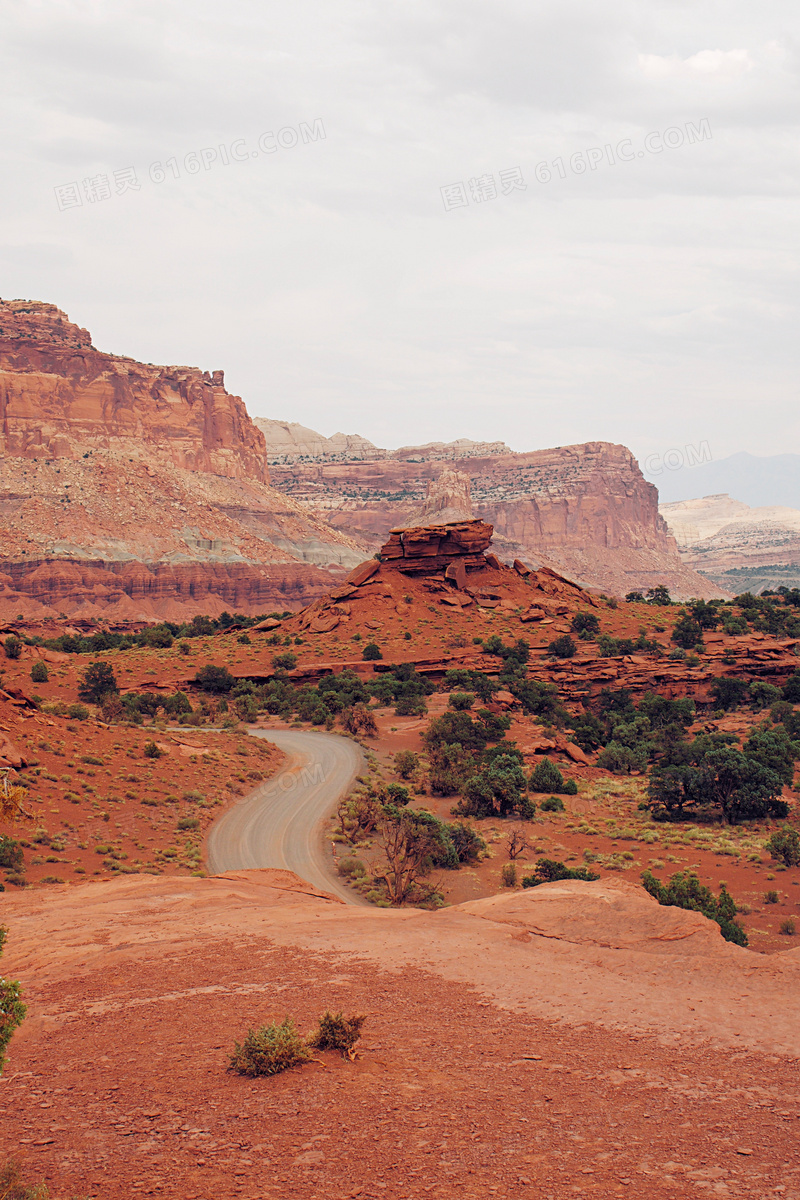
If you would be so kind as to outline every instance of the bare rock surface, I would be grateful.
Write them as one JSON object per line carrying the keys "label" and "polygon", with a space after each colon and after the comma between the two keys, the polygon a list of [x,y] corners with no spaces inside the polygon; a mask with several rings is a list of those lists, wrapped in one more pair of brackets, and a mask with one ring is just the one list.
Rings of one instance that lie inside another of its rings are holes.
{"label": "bare rock surface", "polygon": [[[23,1157],[26,1173],[65,1195],[220,1197],[450,1197],[624,1195],[636,1198],[718,1196],[800,1195],[797,998],[800,966],[796,953],[764,957],[728,944],[697,915],[663,909],[625,885],[563,883],[434,912],[356,909],[338,903],[283,872],[238,872],[208,879],[139,877],[5,896],[4,920],[11,929],[3,968],[23,982],[30,1015],[13,1040],[0,1091],[0,1147]],[[367,1013],[360,1058],[353,1065],[332,1054],[275,1078],[247,1079],[225,1072],[231,1045],[252,1026],[291,1014],[306,1031],[325,1008]]]}

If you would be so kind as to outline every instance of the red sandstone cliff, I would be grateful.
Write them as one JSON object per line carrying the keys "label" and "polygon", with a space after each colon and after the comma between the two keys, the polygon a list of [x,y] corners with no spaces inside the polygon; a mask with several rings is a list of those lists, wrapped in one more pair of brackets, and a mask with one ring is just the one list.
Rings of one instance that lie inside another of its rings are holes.
{"label": "red sandstone cliff", "polygon": [[154,366],[96,351],[88,334],[52,305],[25,301],[0,301],[0,446],[4,464],[0,481],[0,617],[95,614],[142,619],[232,608],[249,613],[301,605],[330,588],[330,570],[341,573],[363,558],[363,547],[269,486],[264,438],[249,417],[242,400],[225,392],[221,370],[210,375],[195,368]]}
{"label": "red sandstone cliff", "polygon": [[[460,457],[457,471],[468,477],[473,515],[495,526],[495,550],[505,561],[518,557],[551,566],[583,584],[617,594],[663,582],[678,596],[721,594],[715,585],[684,565],[659,511],[657,489],[645,480],[634,457],[627,448],[602,441],[541,451]],[[443,472],[441,461],[385,458],[367,462],[299,462],[271,467],[274,484],[306,505],[338,529],[346,529],[377,550],[391,528],[414,520],[424,506],[428,487]]]}
{"label": "red sandstone cliff", "polygon": [[77,458],[88,451],[103,449],[224,477],[268,483],[264,437],[250,419],[242,400],[225,392],[222,370],[210,374],[191,367],[159,367],[96,351],[88,333],[74,325],[54,305],[19,300],[0,302],[0,450],[9,455],[30,458]]}

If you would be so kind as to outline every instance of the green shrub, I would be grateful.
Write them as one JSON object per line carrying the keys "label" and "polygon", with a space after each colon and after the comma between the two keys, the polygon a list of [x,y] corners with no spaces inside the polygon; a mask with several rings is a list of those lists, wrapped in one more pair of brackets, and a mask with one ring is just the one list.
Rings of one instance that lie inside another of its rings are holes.
{"label": "green shrub", "polygon": [[24,852],[19,842],[7,836],[0,835],[0,867],[13,872],[18,872],[23,868],[24,860]]}
{"label": "green shrub", "polygon": [[571,625],[573,632],[577,633],[579,637],[586,638],[591,637],[599,633],[600,625],[596,614],[583,611],[575,614],[572,620]]}
{"label": "green shrub", "polygon": [[338,864],[338,870],[340,874],[348,878],[365,877],[367,873],[366,867],[362,860],[355,857],[348,856],[340,860]]}
{"label": "green shrub", "polygon": [[78,694],[80,700],[88,703],[101,704],[104,698],[109,695],[118,693],[119,689],[113,669],[107,662],[94,662],[88,666],[84,672]]}
{"label": "green shrub", "polygon": [[382,659],[383,655],[378,645],[374,642],[370,642],[365,645],[362,652],[362,659],[368,661],[376,661]]}
{"label": "green shrub", "polygon": [[30,672],[30,677],[33,683],[48,683],[49,675],[45,662],[40,659],[36,659],[32,664]]}
{"label": "green shrub", "polygon": [[551,795],[540,802],[540,809],[544,812],[563,812],[565,808],[563,801],[557,796]]}
{"label": "green shrub", "polygon": [[741,946],[748,946],[748,940],[745,931],[734,919],[736,912],[735,903],[722,883],[719,898],[714,896],[710,889],[701,884],[694,872],[676,873],[666,885],[658,881],[648,869],[642,876],[643,887],[662,905],[678,907],[699,912],[719,925],[723,938]]}
{"label": "green shrub", "polygon": [[[22,1003],[20,986],[18,982],[0,977],[0,1075],[4,1067],[6,1049],[16,1028],[22,1023],[26,1012],[26,1006]],[[5,926],[0,926],[0,955],[2,954],[8,930]]]}
{"label": "green shrub", "polygon": [[476,862],[486,850],[486,842],[471,825],[462,821],[449,824],[447,827],[460,863]]}
{"label": "green shrub", "polygon": [[12,634],[5,639],[4,644],[4,649],[6,658],[15,660],[20,658],[22,645],[20,638]]}
{"label": "green shrub", "polygon": [[211,664],[207,664],[197,671],[193,681],[198,686],[204,691],[211,694],[227,694],[232,690],[236,683],[234,676],[224,667]]}
{"label": "green shrub", "polygon": [[800,835],[797,830],[789,826],[785,826],[773,833],[765,845],[773,860],[781,861],[788,867],[800,864]]}
{"label": "green shrub", "polygon": [[549,882],[564,880],[596,881],[601,877],[584,867],[570,868],[560,861],[541,858],[537,860],[534,873],[523,877],[521,882],[524,888],[530,888]]}
{"label": "green shrub", "polygon": [[272,659],[272,663],[275,668],[279,670],[291,670],[297,665],[297,657],[292,651],[287,651],[274,655]]}
{"label": "green shrub", "polygon": [[577,648],[576,644],[569,634],[565,634],[550,642],[547,648],[548,655],[551,657],[564,658],[570,658],[575,655]]}
{"label": "green shrub", "polygon": [[404,807],[409,804],[412,798],[410,792],[405,786],[398,784],[389,784],[386,789],[387,795],[390,803],[398,807]]}
{"label": "green shrub", "polygon": [[779,903],[779,893],[775,890],[768,890],[764,895],[764,902],[768,904],[775,904]]}
{"label": "green shrub", "polygon": [[560,770],[546,755],[535,767],[530,777],[530,789],[537,793],[560,793],[564,791],[564,779]]}
{"label": "green shrub", "polygon": [[450,694],[449,701],[449,706],[458,711],[464,711],[472,708],[476,698],[474,693],[462,691],[463,692],[454,692]]}
{"label": "green shrub", "polygon": [[271,1076],[308,1061],[311,1057],[309,1049],[298,1033],[291,1018],[287,1018],[280,1024],[273,1023],[248,1032],[242,1043],[234,1042],[234,1052],[230,1057],[229,1070],[251,1077],[264,1075]]}
{"label": "green shrub", "polygon": [[149,758],[156,759],[164,755],[165,753],[154,741],[150,740],[145,743],[143,750],[144,755]]}
{"label": "green shrub", "polygon": [[573,779],[569,779],[565,781],[563,789],[563,794],[568,795],[576,795],[578,791],[577,782]]}
{"label": "green shrub", "polygon": [[307,1046],[320,1051],[336,1050],[352,1061],[355,1057],[354,1048],[361,1035],[361,1029],[367,1015],[359,1014],[346,1018],[341,1011],[334,1014],[327,1010],[318,1020],[318,1029],[307,1038]]}
{"label": "green shrub", "polygon": [[84,704],[78,703],[72,703],[67,706],[67,716],[73,719],[80,720],[87,720],[90,715],[90,710]]}
{"label": "green shrub", "polygon": [[792,936],[796,933],[796,924],[793,918],[788,918],[782,922],[780,926],[780,932],[785,935]]}
{"label": "green shrub", "polygon": [[503,865],[501,875],[503,886],[513,888],[517,886],[517,868],[515,862],[508,862]]}
{"label": "green shrub", "polygon": [[186,816],[178,820],[176,828],[181,831],[193,830],[199,828],[200,823],[198,819],[194,817]]}

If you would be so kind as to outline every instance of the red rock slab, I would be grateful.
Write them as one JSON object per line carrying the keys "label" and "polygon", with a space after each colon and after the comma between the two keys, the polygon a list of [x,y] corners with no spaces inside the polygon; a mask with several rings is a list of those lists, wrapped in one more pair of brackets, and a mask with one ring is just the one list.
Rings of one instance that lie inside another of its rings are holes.
{"label": "red rock slab", "polygon": [[380,562],[375,559],[370,559],[365,561],[353,570],[347,577],[347,582],[359,587],[377,573],[380,568]]}

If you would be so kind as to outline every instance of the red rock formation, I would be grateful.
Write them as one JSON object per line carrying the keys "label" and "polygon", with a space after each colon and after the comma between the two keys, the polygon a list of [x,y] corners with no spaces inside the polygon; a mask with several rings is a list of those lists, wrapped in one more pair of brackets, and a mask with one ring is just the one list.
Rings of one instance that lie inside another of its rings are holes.
{"label": "red rock formation", "polygon": [[159,367],[100,352],[93,347],[88,332],[75,326],[53,305],[24,301],[0,301],[0,451],[25,458],[76,458],[99,448],[140,457],[144,453],[152,464],[167,462],[181,468],[233,478],[268,483],[265,440],[248,416],[242,400],[225,392],[222,370],[210,374],[191,367]]}
{"label": "red rock formation", "polygon": [[118,562],[51,559],[43,561],[0,562],[0,618],[9,620],[21,613],[33,617],[107,618],[132,621],[179,620],[198,614],[217,616],[225,610],[250,615],[272,610],[297,610],[330,591],[332,572],[294,561],[265,565],[242,563],[168,563]]}
{"label": "red rock formation", "polygon": [[102,614],[113,618],[152,619],[234,608],[249,613],[300,606],[329,589],[332,577],[363,559],[363,548],[268,486],[264,441],[239,398],[225,392],[222,372],[204,373],[190,367],[159,367],[96,351],[89,336],[52,305],[21,301],[0,302],[0,448],[5,456],[0,486],[0,617]]}
{"label": "red rock formation", "polygon": [[[597,442],[520,454],[506,453],[458,458],[458,471],[469,476],[473,514],[494,526],[496,552],[507,561],[517,557],[550,566],[585,585],[618,594],[664,582],[675,595],[719,596],[719,589],[682,563],[675,543],[658,511],[657,488],[646,482],[632,454],[624,446]],[[273,483],[335,526],[363,539],[373,549],[378,549],[390,529],[408,521],[423,504],[428,486],[441,474],[440,460],[387,458],[366,462],[303,462],[272,467]]]}
{"label": "red rock formation", "polygon": [[449,570],[457,572],[459,564],[468,570],[486,566],[487,561],[483,552],[491,545],[492,527],[478,520],[457,522],[392,530],[388,541],[381,548],[380,555],[382,562],[404,573],[427,575]]}

